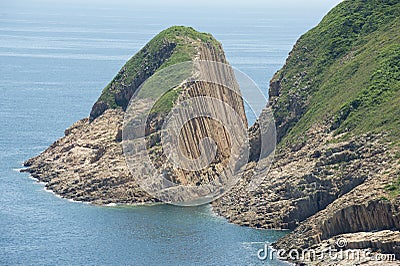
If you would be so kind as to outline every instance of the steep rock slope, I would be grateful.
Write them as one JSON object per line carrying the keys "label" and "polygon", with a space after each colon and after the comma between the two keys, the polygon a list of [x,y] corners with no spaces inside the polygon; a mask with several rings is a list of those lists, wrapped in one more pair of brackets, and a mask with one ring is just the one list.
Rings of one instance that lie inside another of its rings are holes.
{"label": "steep rock slope", "polygon": [[176,26],[165,30],[156,36],[148,43],[124,65],[114,78],[103,90],[101,95],[92,108],[89,119],[91,121],[101,115],[105,110],[119,108],[126,109],[131,98],[142,83],[157,71],[169,66],[186,61],[194,60],[198,54],[201,46],[204,45],[213,50],[208,53],[214,61],[226,63],[226,60],[221,46],[210,34],[200,33],[189,27],[184,27]]}
{"label": "steep rock slope", "polygon": [[[270,105],[275,115],[278,141],[277,155],[270,172],[265,174],[265,180],[257,190],[251,191],[239,186],[233,192],[214,203],[214,210],[235,223],[264,228],[297,229],[276,243],[278,248],[306,248],[340,234],[382,230],[400,230],[399,205],[400,155],[399,151],[400,135],[400,1],[355,0],[342,2],[325,16],[319,25],[302,36],[295,45],[282,69],[275,74],[270,84]],[[397,239],[382,250],[400,255]],[[379,244],[373,245],[365,246],[379,250]]]}
{"label": "steep rock slope", "polygon": [[[122,127],[124,115],[130,99],[145,80],[166,67],[190,60],[206,60],[227,63],[221,45],[210,34],[200,33],[191,28],[175,26],[160,33],[125,64],[110,84],[106,86],[91,111],[90,116],[77,122],[65,131],[65,136],[55,142],[41,154],[25,162],[26,171],[39,180],[45,182],[47,188],[66,198],[99,204],[152,202],[156,200],[140,189],[137,183],[128,170],[122,147]],[[170,89],[153,106],[149,118],[147,134],[151,159],[157,164],[164,159],[160,142],[160,130],[164,120],[174,103],[196,96],[207,96],[216,98],[231,106],[240,116],[247,128],[243,102],[236,90],[226,90],[217,84],[198,82],[187,82],[178,87]],[[179,184],[200,184],[218,176],[217,170],[227,162],[230,144],[225,136],[228,135],[225,128],[212,120],[199,118],[191,121],[182,128],[182,141],[187,145],[188,153],[195,154],[200,140],[205,137],[213,138],[218,146],[217,157],[210,168],[193,173],[165,170],[167,178]],[[236,89],[239,89],[232,73],[228,71],[224,73]],[[141,90],[143,97],[157,97],[156,92]],[[203,130],[192,131],[197,127]],[[201,74],[208,73],[212,73],[205,70]],[[141,160],[134,163],[142,164]]]}

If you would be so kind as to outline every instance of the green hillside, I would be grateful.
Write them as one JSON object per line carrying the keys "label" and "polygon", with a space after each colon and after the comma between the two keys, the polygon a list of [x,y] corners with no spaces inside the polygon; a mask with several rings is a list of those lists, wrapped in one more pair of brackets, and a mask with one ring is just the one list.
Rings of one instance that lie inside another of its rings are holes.
{"label": "green hillside", "polygon": [[329,127],[335,134],[344,133],[344,138],[354,135],[369,132],[389,132],[393,139],[399,144],[400,130],[400,0],[349,0],[341,3],[327,14],[319,25],[302,36],[296,44],[285,65],[275,76],[272,82],[278,82],[280,87],[278,96],[273,106],[277,124],[282,136],[281,145],[305,141],[306,132],[312,126],[329,123]]}
{"label": "green hillside", "polygon": [[[151,40],[125,64],[111,82],[104,88],[100,97],[93,107],[90,116],[91,120],[99,116],[108,108],[126,108],[131,97],[139,86],[148,78],[158,71],[166,67],[179,63],[193,60],[197,54],[199,46],[203,44],[211,45],[223,55],[223,51],[219,42],[215,40],[211,34],[198,32],[191,27],[177,26],[173,26],[161,32]],[[160,109],[165,109],[161,105]]]}

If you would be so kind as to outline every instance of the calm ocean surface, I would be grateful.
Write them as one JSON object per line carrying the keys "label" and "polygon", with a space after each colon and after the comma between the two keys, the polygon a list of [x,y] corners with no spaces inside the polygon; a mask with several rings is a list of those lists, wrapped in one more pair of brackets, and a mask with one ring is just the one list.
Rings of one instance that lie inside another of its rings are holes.
{"label": "calm ocean surface", "polygon": [[[54,141],[63,135],[64,130],[77,120],[86,117],[102,89],[114,76],[123,64],[158,32],[172,25],[189,25],[200,31],[211,32],[223,45],[230,63],[250,76],[266,94],[268,81],[276,70],[280,68],[297,38],[320,20],[330,7],[285,9],[272,9],[256,7],[224,10],[152,7],[143,4],[138,8],[134,4],[126,5],[106,4],[85,6],[54,4],[50,1],[39,4],[1,1],[0,6],[0,233],[0,265],[19,264],[87,264],[150,265],[173,264],[256,265],[260,263],[256,255],[257,250],[263,247],[263,242],[272,242],[283,236],[285,232],[250,229],[229,224],[223,219],[213,215],[209,206],[186,208],[163,205],[140,207],[101,207],[67,201],[45,191],[43,185],[16,171],[25,160],[39,153]],[[269,265],[283,265],[279,262],[264,262]]]}

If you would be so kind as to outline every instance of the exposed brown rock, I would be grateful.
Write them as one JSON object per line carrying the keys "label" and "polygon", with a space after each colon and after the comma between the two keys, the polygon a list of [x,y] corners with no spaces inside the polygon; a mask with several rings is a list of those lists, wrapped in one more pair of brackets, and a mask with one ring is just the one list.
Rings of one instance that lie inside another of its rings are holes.
{"label": "exposed brown rock", "polygon": [[46,188],[65,198],[73,199],[79,201],[92,202],[97,204],[154,202],[156,200],[140,190],[138,186],[132,179],[127,168],[122,149],[121,143],[116,141],[116,136],[122,125],[123,111],[108,109],[101,116],[90,124],[87,118],[74,123],[66,132],[65,136],[54,143],[41,154],[27,161],[25,165],[30,167],[24,171],[30,172],[32,176],[43,182],[46,182]]}
{"label": "exposed brown rock", "polygon": [[[304,263],[308,265],[337,265],[341,266],[348,265],[399,265],[400,245],[400,231],[385,230],[381,230],[383,231],[351,233],[338,235],[328,240],[325,240],[311,247],[316,255],[314,260],[308,259],[308,257]],[[345,247],[338,247],[338,241],[345,243]],[[331,255],[326,251],[331,249]]]}

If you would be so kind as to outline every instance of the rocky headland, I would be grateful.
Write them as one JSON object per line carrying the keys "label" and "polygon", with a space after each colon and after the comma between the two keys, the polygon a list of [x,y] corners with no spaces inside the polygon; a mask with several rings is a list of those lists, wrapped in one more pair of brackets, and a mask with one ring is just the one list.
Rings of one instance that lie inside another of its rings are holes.
{"label": "rocky headland", "polygon": [[[320,24],[302,36],[294,46],[283,68],[276,73],[270,83],[269,105],[275,116],[278,142],[273,164],[269,172],[256,173],[265,181],[251,192],[246,185],[252,175],[258,160],[258,123],[249,128],[251,148],[250,160],[245,177],[226,195],[211,204],[215,212],[236,224],[267,229],[291,229],[290,233],[275,243],[275,248],[288,250],[293,249],[303,250],[312,249],[320,253],[328,246],[337,247],[337,239],[346,238],[345,250],[369,250],[375,254],[395,254],[396,260],[400,259],[400,45],[400,3],[395,0],[348,0],[341,3],[326,15]],[[189,28],[173,27],[157,36],[126,64],[107,87],[93,107],[89,118],[82,119],[65,131],[65,136],[54,143],[43,153],[25,162],[26,170],[39,180],[45,182],[47,188],[66,198],[100,204],[117,203],[130,204],[158,201],[142,191],[130,175],[122,151],[122,123],[124,114],[130,99],[142,82],[165,66],[197,58],[226,63],[221,45],[209,34],[200,34]],[[358,261],[321,259],[311,260],[293,259],[295,263],[309,265],[400,265],[395,261],[376,262],[364,257]],[[203,172],[188,176],[184,173],[173,173],[173,180],[183,183],[200,183],[214,175]],[[245,120],[243,102],[231,95],[223,100],[235,107]],[[161,108],[154,121],[154,134],[158,130],[156,121],[162,121],[165,108]],[[206,131],[218,140],[215,124],[207,124]],[[202,136],[192,137],[188,135],[184,138],[193,144]],[[225,150],[226,140],[219,138],[220,148]],[[215,97],[208,88],[196,94],[208,93]],[[157,151],[157,133],[153,149]],[[223,163],[225,155],[216,163]]]}
{"label": "rocky headland", "polygon": [[[164,160],[160,135],[163,122],[174,104],[198,96],[215,98],[230,106],[239,116],[243,125],[247,129],[247,121],[240,92],[232,71],[228,66],[222,47],[210,34],[200,33],[191,28],[179,26],[174,26],[162,32],[155,37],[124,65],[117,75],[104,89],[101,95],[92,108],[89,118],[85,118],[75,123],[65,131],[65,136],[55,142],[41,154],[28,160],[24,164],[27,168],[23,170],[30,173],[34,178],[46,183],[46,188],[65,198],[97,204],[108,204],[112,203],[127,204],[151,203],[159,200],[140,189],[138,184],[129,171],[123,151],[123,124],[129,101],[133,95],[146,104],[147,99],[160,97],[149,112],[149,119],[146,134],[148,149],[153,163],[157,165]],[[196,171],[188,171],[166,167],[163,172],[167,179],[178,184],[187,184],[200,185],[216,178],[229,160],[233,139],[227,139],[228,133],[220,123],[211,119],[197,118],[191,120],[181,129],[180,142],[185,144],[185,152],[195,157],[199,156],[198,143],[205,137],[213,139],[217,146],[216,157],[209,168]],[[149,86],[140,91],[138,95],[135,94],[146,79],[168,67],[188,60],[209,61],[220,63],[220,65],[201,63],[195,75],[200,76],[200,80],[196,82],[179,81],[179,86],[170,89],[162,96],[157,94],[158,87]],[[216,110],[221,116],[227,112],[218,106],[212,106],[212,102],[204,109]],[[221,80],[220,84],[205,82],[207,80]],[[134,106],[138,112],[149,106]],[[140,168],[144,161],[133,161]],[[219,73],[220,77],[214,73]]]}

